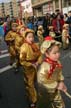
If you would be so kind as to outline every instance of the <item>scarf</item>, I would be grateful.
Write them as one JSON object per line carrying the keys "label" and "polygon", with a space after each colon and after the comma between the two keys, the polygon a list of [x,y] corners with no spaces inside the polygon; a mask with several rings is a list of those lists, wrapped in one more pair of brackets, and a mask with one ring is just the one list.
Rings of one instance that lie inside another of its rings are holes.
{"label": "scarf", "polygon": [[28,43],[25,39],[24,42],[25,43],[29,44],[34,52],[35,52],[39,51],[39,49],[35,43],[34,42],[30,43]]}
{"label": "scarf", "polygon": [[62,65],[60,64],[56,61],[51,60],[48,56],[44,61],[50,64],[50,69],[48,73],[48,77],[49,79],[52,75],[56,67],[58,68],[62,68]]}

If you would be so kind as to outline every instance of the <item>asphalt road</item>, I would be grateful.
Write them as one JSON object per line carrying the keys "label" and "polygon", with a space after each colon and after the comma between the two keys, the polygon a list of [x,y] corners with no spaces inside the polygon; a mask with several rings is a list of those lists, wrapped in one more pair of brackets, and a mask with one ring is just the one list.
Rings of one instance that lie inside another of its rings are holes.
{"label": "asphalt road", "polygon": [[[6,44],[3,41],[1,45],[0,46],[1,51],[2,49],[2,54],[0,56],[0,108],[27,108],[28,106],[28,101],[26,95],[25,85],[23,80],[24,76],[23,75],[22,68],[20,68],[20,70],[16,75],[15,72],[14,68],[10,67],[9,64],[9,55],[8,53]],[[63,65],[63,74],[65,78],[65,84],[67,85],[68,91],[70,94],[71,92],[71,47],[67,50],[61,50],[61,61]],[[62,94],[63,98],[65,102],[66,108],[71,108],[71,99],[69,99],[63,92]]]}

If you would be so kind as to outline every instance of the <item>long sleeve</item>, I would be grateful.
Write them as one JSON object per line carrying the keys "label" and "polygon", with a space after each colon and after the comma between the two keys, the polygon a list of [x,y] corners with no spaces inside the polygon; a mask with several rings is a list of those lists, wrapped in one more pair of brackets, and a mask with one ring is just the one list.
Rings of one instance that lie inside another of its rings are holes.
{"label": "long sleeve", "polygon": [[24,47],[23,44],[20,49],[20,62],[22,66],[31,66],[32,64],[26,60],[27,53],[26,50],[27,49],[25,45]]}
{"label": "long sleeve", "polygon": [[5,37],[5,41],[10,41],[10,42],[14,40],[15,40],[16,36],[16,32],[10,31],[9,31]]}
{"label": "long sleeve", "polygon": [[64,76],[62,75],[62,71],[60,71],[58,77],[58,81],[63,81],[64,80]]}
{"label": "long sleeve", "polygon": [[23,40],[23,37],[21,37],[18,35],[17,34],[15,41],[15,47],[17,52],[19,53],[20,51],[20,47],[22,46],[24,38]]}
{"label": "long sleeve", "polygon": [[11,41],[11,32],[8,32],[6,36],[5,37],[5,41]]}

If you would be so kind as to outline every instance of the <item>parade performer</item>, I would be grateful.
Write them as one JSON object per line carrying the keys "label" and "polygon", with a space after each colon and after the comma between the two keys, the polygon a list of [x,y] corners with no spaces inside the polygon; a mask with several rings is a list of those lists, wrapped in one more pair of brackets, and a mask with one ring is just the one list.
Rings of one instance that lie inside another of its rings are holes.
{"label": "parade performer", "polygon": [[7,34],[5,37],[5,40],[8,46],[8,50],[10,55],[10,65],[12,65],[15,61],[16,56],[15,45],[15,39],[17,35],[16,33],[17,27],[18,26],[17,23],[12,23],[12,28]]}
{"label": "parade performer", "polygon": [[54,31],[53,26],[49,26],[49,36],[53,37],[54,39],[56,36],[56,35]]}
{"label": "parade performer", "polygon": [[37,34],[39,42],[39,45],[41,45],[44,39],[43,36],[44,30],[42,25],[39,25],[38,27]]}
{"label": "parade performer", "polygon": [[64,24],[63,26],[62,37],[63,49],[67,49],[69,45],[69,25],[68,24]]}
{"label": "parade performer", "polygon": [[20,62],[23,67],[24,67],[24,79],[26,86],[27,94],[29,99],[30,105],[29,104],[30,108],[36,108],[37,97],[37,93],[35,87],[35,83],[34,85],[36,77],[37,67],[41,62],[41,57],[42,59],[41,54],[41,53],[39,49],[39,48],[34,41],[34,31],[32,30],[28,30],[30,29],[26,30],[25,35],[25,40],[22,46],[21,45],[20,54]]}
{"label": "parade performer", "polygon": [[18,68],[20,64],[19,60],[20,48],[24,42],[24,33],[26,29],[27,28],[22,25],[19,25],[17,28],[17,35],[15,39],[15,44],[16,56],[17,60],[16,63],[16,67],[17,65],[16,71],[18,71]]}
{"label": "parade performer", "polygon": [[20,52],[20,48],[21,46],[24,42],[24,33],[26,29],[27,28],[22,25],[21,25],[17,27],[17,35],[15,39],[15,47],[18,53]]}
{"label": "parade performer", "polygon": [[[44,89],[45,94],[46,93],[45,97],[46,103],[47,101],[47,108],[65,108],[65,107],[60,91],[68,92],[67,91],[67,89],[64,83],[64,76],[62,74],[62,66],[59,60],[60,56],[60,54],[59,50],[61,46],[61,43],[55,40],[51,37],[47,36],[49,37],[46,37],[45,41],[43,42],[41,46],[41,50],[42,54],[46,55],[45,56],[44,60],[39,69],[37,75],[38,85],[40,85],[40,90],[42,86]],[[48,97],[47,100],[46,99],[46,97]]]}

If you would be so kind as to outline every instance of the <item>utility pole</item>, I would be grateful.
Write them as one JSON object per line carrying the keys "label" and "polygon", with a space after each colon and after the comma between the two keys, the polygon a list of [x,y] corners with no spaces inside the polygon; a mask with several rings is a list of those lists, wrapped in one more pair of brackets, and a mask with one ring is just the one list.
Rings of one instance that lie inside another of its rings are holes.
{"label": "utility pole", "polygon": [[19,0],[20,4],[20,16],[22,20],[22,4],[21,6],[22,0]]}

